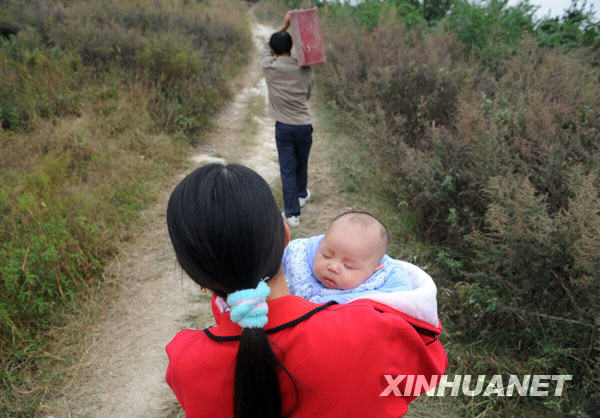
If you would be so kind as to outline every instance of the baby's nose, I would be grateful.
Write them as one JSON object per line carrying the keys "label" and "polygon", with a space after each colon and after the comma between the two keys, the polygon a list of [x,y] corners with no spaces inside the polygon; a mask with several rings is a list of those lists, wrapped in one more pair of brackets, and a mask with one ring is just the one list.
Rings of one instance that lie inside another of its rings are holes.
{"label": "baby's nose", "polygon": [[328,270],[336,274],[338,274],[340,271],[340,267],[339,263],[335,262],[330,262],[328,266]]}

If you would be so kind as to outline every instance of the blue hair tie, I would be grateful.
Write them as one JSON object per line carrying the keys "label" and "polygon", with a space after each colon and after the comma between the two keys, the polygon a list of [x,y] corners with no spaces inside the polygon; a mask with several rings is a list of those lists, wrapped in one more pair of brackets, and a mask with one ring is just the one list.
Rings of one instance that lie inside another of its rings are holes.
{"label": "blue hair tie", "polygon": [[264,282],[269,278],[265,277],[258,284],[256,288],[252,289],[244,289],[230,293],[227,297],[227,303],[230,308],[230,316],[231,320],[243,328],[262,328],[268,321],[267,315],[268,311],[268,306],[266,302],[266,297],[270,294],[271,290],[269,286]]}

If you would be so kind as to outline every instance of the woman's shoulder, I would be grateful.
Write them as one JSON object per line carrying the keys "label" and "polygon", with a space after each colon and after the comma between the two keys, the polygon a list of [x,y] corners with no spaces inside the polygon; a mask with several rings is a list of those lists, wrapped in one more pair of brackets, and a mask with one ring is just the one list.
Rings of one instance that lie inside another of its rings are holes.
{"label": "woman's shoulder", "polygon": [[367,299],[360,299],[342,304],[332,304],[325,309],[326,312],[330,312],[332,315],[344,317],[345,316],[352,316],[359,320],[365,319],[366,320],[371,320],[374,318],[382,319],[383,317],[387,318],[389,313],[379,308],[377,304],[373,303]]}
{"label": "woman's shoulder", "polygon": [[316,332],[320,330],[325,333],[332,333],[337,335],[341,333],[352,334],[361,339],[368,339],[376,335],[379,342],[394,340],[401,340],[408,343],[412,340],[417,341],[421,339],[417,329],[408,322],[404,316],[381,309],[377,304],[365,299],[342,304],[336,304],[329,306],[320,313],[311,324],[307,324],[312,328],[310,332]]}
{"label": "woman's shoulder", "polygon": [[[368,300],[358,300],[347,303],[328,306],[290,330],[289,334],[277,337],[277,346],[282,347],[291,364],[310,362],[318,372],[338,375],[344,371],[351,371],[360,363],[361,376],[381,384],[384,375],[421,374],[427,376],[443,374],[448,364],[447,356],[436,335],[411,324],[407,318],[399,313],[383,309]],[[376,386],[379,394],[385,388]]]}
{"label": "woman's shoulder", "polygon": [[185,329],[178,332],[169,343],[165,347],[168,356],[171,361],[175,360],[184,353],[191,347],[193,347],[193,351],[197,354],[198,347],[202,345],[208,339],[204,331],[198,330]]}
{"label": "woman's shoulder", "polygon": [[380,304],[369,300],[357,300],[346,304],[332,305],[323,311],[323,323],[326,328],[328,323],[333,326],[328,330],[338,327],[338,335],[345,334],[349,335],[351,340],[359,342],[373,352],[377,352],[384,356],[389,356],[387,361],[391,370],[404,371],[406,366],[410,365],[426,374],[442,374],[448,365],[447,357],[439,338],[441,327],[435,330],[430,327],[425,327],[421,321],[415,321],[410,317]]}

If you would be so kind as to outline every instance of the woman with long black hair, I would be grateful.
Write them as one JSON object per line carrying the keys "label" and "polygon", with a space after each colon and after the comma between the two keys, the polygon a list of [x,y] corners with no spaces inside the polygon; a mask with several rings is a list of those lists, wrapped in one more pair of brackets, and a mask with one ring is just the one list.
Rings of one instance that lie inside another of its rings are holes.
{"label": "woman with long black hair", "polygon": [[281,266],[283,251],[289,240],[289,231],[267,183],[254,171],[239,165],[210,164],[196,169],[177,185],[168,203],[167,218],[169,233],[179,264],[195,282],[213,292],[212,302],[216,325],[204,330],[182,330],[167,346],[169,364],[166,378],[188,417],[365,417],[402,416],[408,405],[424,388],[407,387],[405,379],[397,379],[399,375],[416,375],[433,385],[447,366],[447,358],[436,334],[412,324],[403,317],[383,310],[366,300],[343,304],[314,304],[289,294]]}

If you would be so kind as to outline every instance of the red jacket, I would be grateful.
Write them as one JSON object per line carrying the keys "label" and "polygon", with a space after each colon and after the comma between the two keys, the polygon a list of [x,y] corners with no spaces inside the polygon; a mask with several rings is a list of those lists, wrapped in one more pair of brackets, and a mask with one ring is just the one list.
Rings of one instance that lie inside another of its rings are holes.
{"label": "red jacket", "polygon": [[[300,400],[292,417],[395,417],[404,415],[414,396],[378,396],[389,386],[384,375],[442,375],[448,364],[446,354],[437,337],[442,329],[418,322],[412,326],[409,317],[366,300],[362,300],[340,305],[318,305],[291,295],[269,301],[268,323],[265,327],[275,352],[296,381]],[[179,332],[166,348],[169,359],[166,379],[186,413],[186,417],[231,417],[233,413],[233,384],[236,356],[241,328],[230,320],[229,312],[221,313],[215,307],[213,296],[213,310],[217,325],[203,331],[185,330]],[[290,382],[282,373],[280,382],[283,396],[283,412],[289,412],[295,400]]]}

